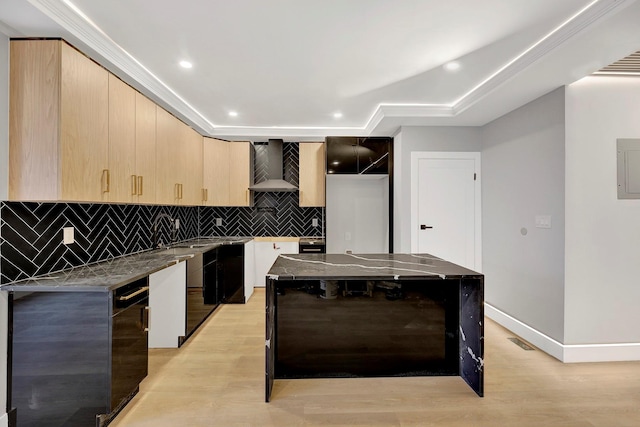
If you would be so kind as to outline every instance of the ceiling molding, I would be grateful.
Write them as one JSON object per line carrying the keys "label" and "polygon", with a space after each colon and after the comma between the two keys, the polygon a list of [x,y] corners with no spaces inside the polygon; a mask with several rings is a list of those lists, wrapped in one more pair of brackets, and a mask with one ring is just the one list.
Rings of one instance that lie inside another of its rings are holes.
{"label": "ceiling molding", "polygon": [[33,5],[119,70],[163,103],[171,111],[182,118],[203,134],[211,136],[244,137],[258,136],[287,137],[305,136],[316,137],[331,135],[372,135],[387,119],[404,119],[438,117],[454,117],[476,104],[531,65],[583,30],[606,16],[637,0],[595,0],[542,39],[467,92],[450,105],[442,104],[395,105],[385,104],[378,105],[364,127],[235,127],[217,126],[212,123],[182,97],[163,82],[75,8],[69,0],[27,0]]}
{"label": "ceiling molding", "polygon": [[459,114],[480,101],[491,93],[501,85],[509,80],[580,32],[619,8],[635,2],[637,0],[596,0],[584,8],[528,49],[464,95],[453,104],[454,116]]}
{"label": "ceiling molding", "polygon": [[88,20],[83,17],[65,0],[27,0],[34,6],[88,46],[119,70],[127,75],[169,106],[171,110],[181,116],[204,133],[214,132],[215,126],[210,122],[183,98],[164,83],[149,70],[121,47],[106,34]]}

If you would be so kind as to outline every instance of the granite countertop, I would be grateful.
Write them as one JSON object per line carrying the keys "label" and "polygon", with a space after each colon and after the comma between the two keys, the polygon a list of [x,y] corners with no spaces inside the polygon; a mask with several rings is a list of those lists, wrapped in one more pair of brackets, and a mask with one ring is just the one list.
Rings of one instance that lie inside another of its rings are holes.
{"label": "granite countertop", "polygon": [[338,280],[342,279],[367,280],[387,280],[437,278],[484,277],[481,273],[476,272],[428,254],[300,254],[296,255],[280,255],[268,273],[269,277],[279,280]]}
{"label": "granite countertop", "polygon": [[165,268],[204,252],[226,244],[242,244],[250,241],[252,237],[221,237],[217,238],[201,238],[177,243],[167,248],[156,249],[116,258],[109,260],[44,275],[7,284],[0,287],[2,291],[48,292],[55,291],[85,291],[104,292],[109,291]]}

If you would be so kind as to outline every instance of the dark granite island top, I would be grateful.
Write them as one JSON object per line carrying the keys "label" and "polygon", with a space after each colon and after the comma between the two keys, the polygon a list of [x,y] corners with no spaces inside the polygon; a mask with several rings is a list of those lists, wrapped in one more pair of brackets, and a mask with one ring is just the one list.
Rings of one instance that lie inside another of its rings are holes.
{"label": "dark granite island top", "polygon": [[266,343],[266,401],[270,400],[274,379],[296,378],[447,375],[462,377],[479,396],[483,396],[483,380],[484,356],[483,333],[484,275],[428,254],[300,254],[279,256],[267,274]]}

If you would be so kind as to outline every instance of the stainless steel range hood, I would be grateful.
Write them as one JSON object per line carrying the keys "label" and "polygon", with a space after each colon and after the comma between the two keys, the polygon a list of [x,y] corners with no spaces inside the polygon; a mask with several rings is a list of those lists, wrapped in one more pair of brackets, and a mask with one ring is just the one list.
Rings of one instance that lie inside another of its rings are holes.
{"label": "stainless steel range hood", "polygon": [[283,179],[283,140],[279,139],[269,139],[267,146],[267,157],[266,161],[267,173],[267,179],[248,188],[253,191],[266,192],[289,192],[298,191],[297,187],[288,182]]}

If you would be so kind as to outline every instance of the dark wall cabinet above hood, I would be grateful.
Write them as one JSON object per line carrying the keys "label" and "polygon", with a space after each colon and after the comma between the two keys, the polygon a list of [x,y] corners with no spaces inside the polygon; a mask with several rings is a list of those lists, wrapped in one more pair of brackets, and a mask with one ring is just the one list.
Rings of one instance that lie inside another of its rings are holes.
{"label": "dark wall cabinet above hood", "polygon": [[327,173],[332,174],[352,174],[356,175],[383,174],[389,174],[390,157],[390,150],[393,139],[388,137],[326,137],[327,161]]}
{"label": "dark wall cabinet above hood", "polygon": [[[267,153],[266,158],[262,160],[266,169],[267,179],[253,185],[249,187],[250,190],[258,192],[291,192],[298,191],[298,187],[288,182],[283,179],[283,140],[275,139],[270,139],[267,144]],[[261,160],[256,157],[256,162]]]}

